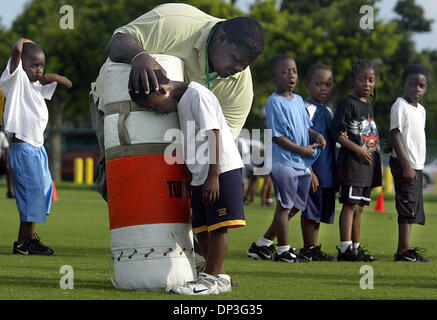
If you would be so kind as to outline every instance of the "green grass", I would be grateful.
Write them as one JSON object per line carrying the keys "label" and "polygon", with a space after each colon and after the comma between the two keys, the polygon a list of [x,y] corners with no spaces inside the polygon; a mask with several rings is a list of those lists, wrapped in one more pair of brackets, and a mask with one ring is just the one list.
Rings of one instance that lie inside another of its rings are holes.
{"label": "green grass", "polygon": [[[385,202],[386,213],[374,212],[375,200],[366,208],[362,218],[361,241],[373,255],[381,260],[370,265],[374,268],[374,290],[364,290],[360,288],[360,269],[365,263],[316,262],[301,264],[291,264],[251,260],[246,255],[247,248],[262,235],[272,219],[273,209],[261,207],[259,198],[246,208],[247,227],[228,231],[230,236],[228,253],[225,262],[225,269],[240,283],[232,292],[220,295],[220,299],[273,299],[277,300],[300,299],[437,299],[437,248],[437,196],[432,195],[426,196],[425,209],[427,214],[425,226],[414,225],[410,244],[428,249],[427,255],[431,263],[393,263],[393,257],[397,243],[397,228],[393,197],[387,194]],[[110,247],[107,205],[96,192],[86,187],[75,187],[71,184],[65,183],[57,185],[58,201],[53,203],[52,212],[46,223],[37,224],[36,231],[45,243],[53,247],[56,253],[49,257],[12,255],[12,243],[16,239],[19,222],[15,201],[4,198],[6,192],[4,181],[0,181],[0,299],[151,299],[166,300],[179,299],[200,299],[196,297],[184,297],[172,295],[163,292],[129,291],[115,289],[110,282]],[[321,225],[319,240],[323,250],[335,256],[338,243],[338,206],[334,225]],[[59,283],[61,277],[60,268],[64,264],[74,268],[74,290],[61,290]],[[290,244],[300,249],[302,242],[298,216],[290,221]],[[217,297],[202,297],[202,299],[217,299]]]}

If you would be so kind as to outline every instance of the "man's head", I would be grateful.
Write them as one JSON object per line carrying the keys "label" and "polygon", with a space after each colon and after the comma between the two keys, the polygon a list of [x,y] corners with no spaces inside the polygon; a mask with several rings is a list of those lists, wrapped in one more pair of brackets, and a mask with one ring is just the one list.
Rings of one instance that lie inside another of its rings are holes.
{"label": "man's head", "polygon": [[225,78],[229,76],[242,71],[255,61],[259,55],[263,53],[265,45],[264,29],[257,20],[249,17],[238,17],[220,22],[215,32],[208,47],[209,63],[212,71],[217,72],[220,76]]}
{"label": "man's head", "polygon": [[40,47],[33,43],[28,42],[23,44],[22,56],[21,56],[23,68],[31,82],[35,82],[43,75],[45,63],[45,55],[43,51]]}

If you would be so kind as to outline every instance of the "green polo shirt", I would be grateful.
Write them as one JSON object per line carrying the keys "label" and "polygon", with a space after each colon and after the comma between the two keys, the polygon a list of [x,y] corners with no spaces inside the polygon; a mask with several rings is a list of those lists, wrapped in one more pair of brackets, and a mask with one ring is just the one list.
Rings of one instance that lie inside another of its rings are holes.
{"label": "green polo shirt", "polygon": [[[206,86],[205,53],[207,39],[211,30],[216,23],[224,20],[208,15],[196,8],[186,4],[170,3],[158,6],[130,23],[117,29],[114,33],[123,33],[130,34],[145,51],[151,54],[164,54],[176,56],[184,62],[184,80],[188,82],[195,81]],[[249,67],[243,71],[227,78],[218,78],[210,81],[210,89],[215,94],[219,101],[228,124],[231,129],[233,137],[237,138],[245,122],[251,107],[253,96],[253,91],[251,73]],[[210,78],[214,77],[217,73],[211,73]]]}

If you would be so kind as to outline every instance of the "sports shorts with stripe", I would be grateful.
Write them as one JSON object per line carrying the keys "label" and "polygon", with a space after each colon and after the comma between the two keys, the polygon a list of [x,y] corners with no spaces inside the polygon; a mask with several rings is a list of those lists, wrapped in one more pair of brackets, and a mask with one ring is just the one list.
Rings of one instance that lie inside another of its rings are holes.
{"label": "sports shorts with stripe", "polygon": [[213,205],[205,205],[202,200],[202,186],[192,186],[191,193],[192,191],[191,205],[193,218],[192,219],[193,232],[198,233],[206,231],[211,231],[223,227],[231,228],[242,227],[246,225],[244,211],[242,185],[242,169],[237,169],[225,172],[219,175],[219,198]]}
{"label": "sports shorts with stripe", "polygon": [[344,185],[340,185],[339,194],[339,202],[341,203],[354,204],[358,204],[364,206],[364,205],[369,206],[371,199],[370,194],[371,196],[371,187],[349,186]]}

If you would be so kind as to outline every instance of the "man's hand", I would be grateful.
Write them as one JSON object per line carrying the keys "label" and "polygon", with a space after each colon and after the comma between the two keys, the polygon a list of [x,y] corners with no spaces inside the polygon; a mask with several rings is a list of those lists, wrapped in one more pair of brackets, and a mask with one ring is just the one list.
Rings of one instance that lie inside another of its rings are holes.
{"label": "man's hand", "polygon": [[129,91],[133,90],[137,95],[142,88],[147,95],[152,91],[159,91],[159,85],[157,77],[155,73],[156,71],[160,71],[167,78],[167,73],[163,68],[152,56],[145,52],[143,52],[134,57],[131,63],[131,69],[128,86]]}
{"label": "man's hand", "polygon": [[219,190],[219,180],[218,176],[214,175],[208,175],[208,177],[203,185],[202,189],[202,193],[203,203],[206,205],[211,205],[215,203],[219,198],[220,195]]}

